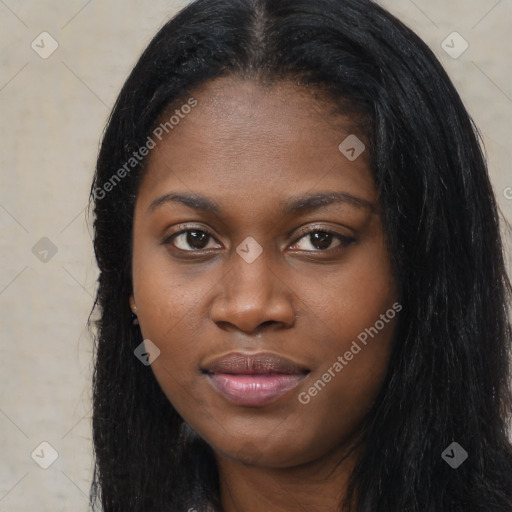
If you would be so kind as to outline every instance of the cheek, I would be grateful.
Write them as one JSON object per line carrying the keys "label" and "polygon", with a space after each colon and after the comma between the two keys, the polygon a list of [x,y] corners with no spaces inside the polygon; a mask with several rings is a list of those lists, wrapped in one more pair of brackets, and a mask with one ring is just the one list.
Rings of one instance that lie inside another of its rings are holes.
{"label": "cheek", "polygon": [[157,286],[151,287],[148,282],[140,288],[139,296],[144,307],[139,317],[140,328],[144,339],[149,339],[161,349],[160,365],[171,369],[177,375],[182,375],[184,379],[190,372],[191,366],[197,362],[197,345],[200,340],[204,343],[204,319],[200,314],[201,293],[189,284],[187,288],[172,282],[167,282],[160,279]]}
{"label": "cheek", "polygon": [[139,275],[140,279],[136,297],[140,302],[141,313],[139,317],[140,328],[144,339],[149,339],[160,349],[160,354],[151,367],[157,381],[167,397],[180,414],[186,413],[190,404],[194,403],[193,411],[201,407],[202,399],[193,389],[200,374],[198,366],[198,341],[205,338],[201,325],[204,323],[199,313],[203,287],[193,281],[185,282],[182,275],[172,274],[165,268],[159,269],[157,265],[148,265],[142,268]]}
{"label": "cheek", "polygon": [[[308,375],[297,396],[298,403],[295,423],[303,425],[301,437],[306,440],[305,444],[308,448],[301,454],[302,460],[312,459],[330,451],[332,447],[345,442],[354,434],[374,403],[387,373],[396,320],[395,310],[390,302],[386,302],[381,298],[362,303],[362,311],[350,308],[332,308],[338,314],[333,316],[329,328],[324,324],[323,332],[318,336],[319,343],[315,355],[319,361],[315,371]],[[381,320],[383,314],[386,320]]]}
{"label": "cheek", "polygon": [[371,407],[386,375],[398,313],[401,308],[397,301],[395,281],[393,277],[383,245],[379,243],[365,251],[360,251],[352,261],[348,262],[344,270],[336,272],[324,279],[321,287],[310,288],[309,294],[302,293],[307,299],[307,309],[311,312],[308,321],[310,335],[315,339],[314,356],[318,364],[315,371],[310,374],[306,380],[299,400],[311,419],[311,436],[316,429],[323,430],[330,441],[342,431],[347,432],[353,429]]}
{"label": "cheek", "polygon": [[[338,268],[318,278],[316,286],[311,286],[311,281],[304,282],[304,288],[298,292],[306,304],[311,315],[310,322],[312,326],[315,319],[318,329],[325,334],[318,339],[328,339],[329,343],[322,344],[319,349],[331,353],[333,349],[338,352],[347,350],[352,340],[379,321],[379,330],[385,338],[390,329],[388,325],[395,316],[395,311],[390,311],[390,318],[382,325],[380,319],[397,299],[397,291],[394,277],[389,263],[389,259],[382,240],[378,239],[367,246],[361,246]],[[339,341],[333,343],[333,338]]]}
{"label": "cheek", "polygon": [[163,246],[155,247],[155,242],[150,240],[146,241],[141,237],[140,243],[135,244],[133,258],[133,279],[134,295],[138,310],[138,314],[142,332],[145,337],[161,338],[165,335],[173,339],[179,338],[180,330],[198,320],[197,307],[208,288],[214,285],[215,281],[214,277],[208,272],[198,275],[191,266],[171,264],[169,256]]}
{"label": "cheek", "polygon": [[181,386],[187,386],[193,377],[197,362],[197,349],[194,342],[200,334],[202,319],[198,309],[206,289],[214,284],[214,280],[210,281],[207,275],[196,279],[188,273],[170,265],[165,253],[163,250],[151,251],[134,247],[133,272],[134,294],[141,332],[144,339],[149,339],[159,348],[160,354],[151,367],[166,394],[180,393]]}

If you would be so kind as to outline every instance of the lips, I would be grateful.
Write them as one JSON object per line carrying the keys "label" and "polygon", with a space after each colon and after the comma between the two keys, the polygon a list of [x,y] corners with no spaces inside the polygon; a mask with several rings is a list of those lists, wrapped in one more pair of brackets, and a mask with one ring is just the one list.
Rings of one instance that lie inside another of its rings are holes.
{"label": "lips", "polygon": [[264,352],[253,354],[246,354],[238,352],[234,352],[206,362],[202,369],[215,389],[225,398],[236,405],[245,406],[261,406],[275,401],[296,387],[310,371],[303,366],[295,363],[289,359],[275,354]]}
{"label": "lips", "polygon": [[210,373],[222,373],[236,375],[254,375],[285,374],[290,375],[308,372],[308,369],[299,365],[284,357],[270,353],[264,352],[253,354],[247,354],[235,352],[217,358],[210,362],[205,364],[203,369]]}

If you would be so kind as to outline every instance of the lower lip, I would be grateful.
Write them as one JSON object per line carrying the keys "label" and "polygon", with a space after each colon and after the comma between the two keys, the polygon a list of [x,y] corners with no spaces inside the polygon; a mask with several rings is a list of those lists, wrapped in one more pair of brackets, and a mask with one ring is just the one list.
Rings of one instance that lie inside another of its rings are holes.
{"label": "lower lip", "polygon": [[288,392],[296,387],[305,376],[304,374],[292,374],[294,375],[282,374],[248,375],[218,374],[208,374],[208,376],[213,385],[223,396],[236,405],[247,406],[258,406],[267,404],[276,400]]}

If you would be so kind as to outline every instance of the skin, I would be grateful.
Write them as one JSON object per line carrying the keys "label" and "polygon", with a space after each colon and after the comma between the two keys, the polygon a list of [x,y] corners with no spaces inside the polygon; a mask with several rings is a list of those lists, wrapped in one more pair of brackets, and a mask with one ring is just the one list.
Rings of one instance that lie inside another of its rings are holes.
{"label": "skin", "polygon": [[[288,82],[265,89],[250,81],[227,77],[212,81],[193,92],[198,104],[150,153],[136,202],[133,236],[133,294],[130,299],[131,308],[138,316],[143,337],[152,341],[162,351],[151,367],[165,394],[182,417],[213,449],[219,465],[223,510],[248,512],[312,510],[323,512],[336,510],[358,452],[349,450],[363,418],[372,405],[386,375],[396,318],[386,325],[307,405],[298,400],[349,348],[360,332],[373,325],[397,300],[396,284],[392,274],[379,213],[378,195],[370,171],[367,152],[350,162],[337,147],[354,130],[349,118],[333,113],[334,105],[317,94]],[[232,404],[217,392],[200,369],[207,359],[234,351],[250,352],[269,351],[286,357],[310,370],[299,386],[269,405],[245,407]],[[369,203],[368,207],[347,200],[284,216],[278,204],[303,194],[342,192]],[[168,193],[199,194],[219,203],[221,213],[202,212],[172,200],[150,209],[155,200]],[[235,250],[250,235],[264,250],[250,265]],[[322,246],[310,238],[311,233],[321,233],[326,228],[352,240],[344,245],[334,236]],[[170,240],[170,236],[184,229],[206,231],[211,237],[187,239],[186,234]]]}

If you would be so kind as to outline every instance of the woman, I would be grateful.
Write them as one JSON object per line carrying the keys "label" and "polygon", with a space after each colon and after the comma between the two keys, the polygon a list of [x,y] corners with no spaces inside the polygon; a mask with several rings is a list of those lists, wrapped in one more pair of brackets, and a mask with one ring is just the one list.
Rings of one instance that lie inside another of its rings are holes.
{"label": "woman", "polygon": [[96,467],[90,502],[106,511],[279,511],[298,510],[366,512],[512,511],[512,450],[507,430],[511,415],[509,294],[497,210],[477,132],[449,78],[427,46],[403,24],[370,0],[197,0],[168,22],[151,41],[124,85],[105,131],[91,193],[94,204],[95,251],[100,271],[97,305],[100,313],[94,381],[93,429]]}

